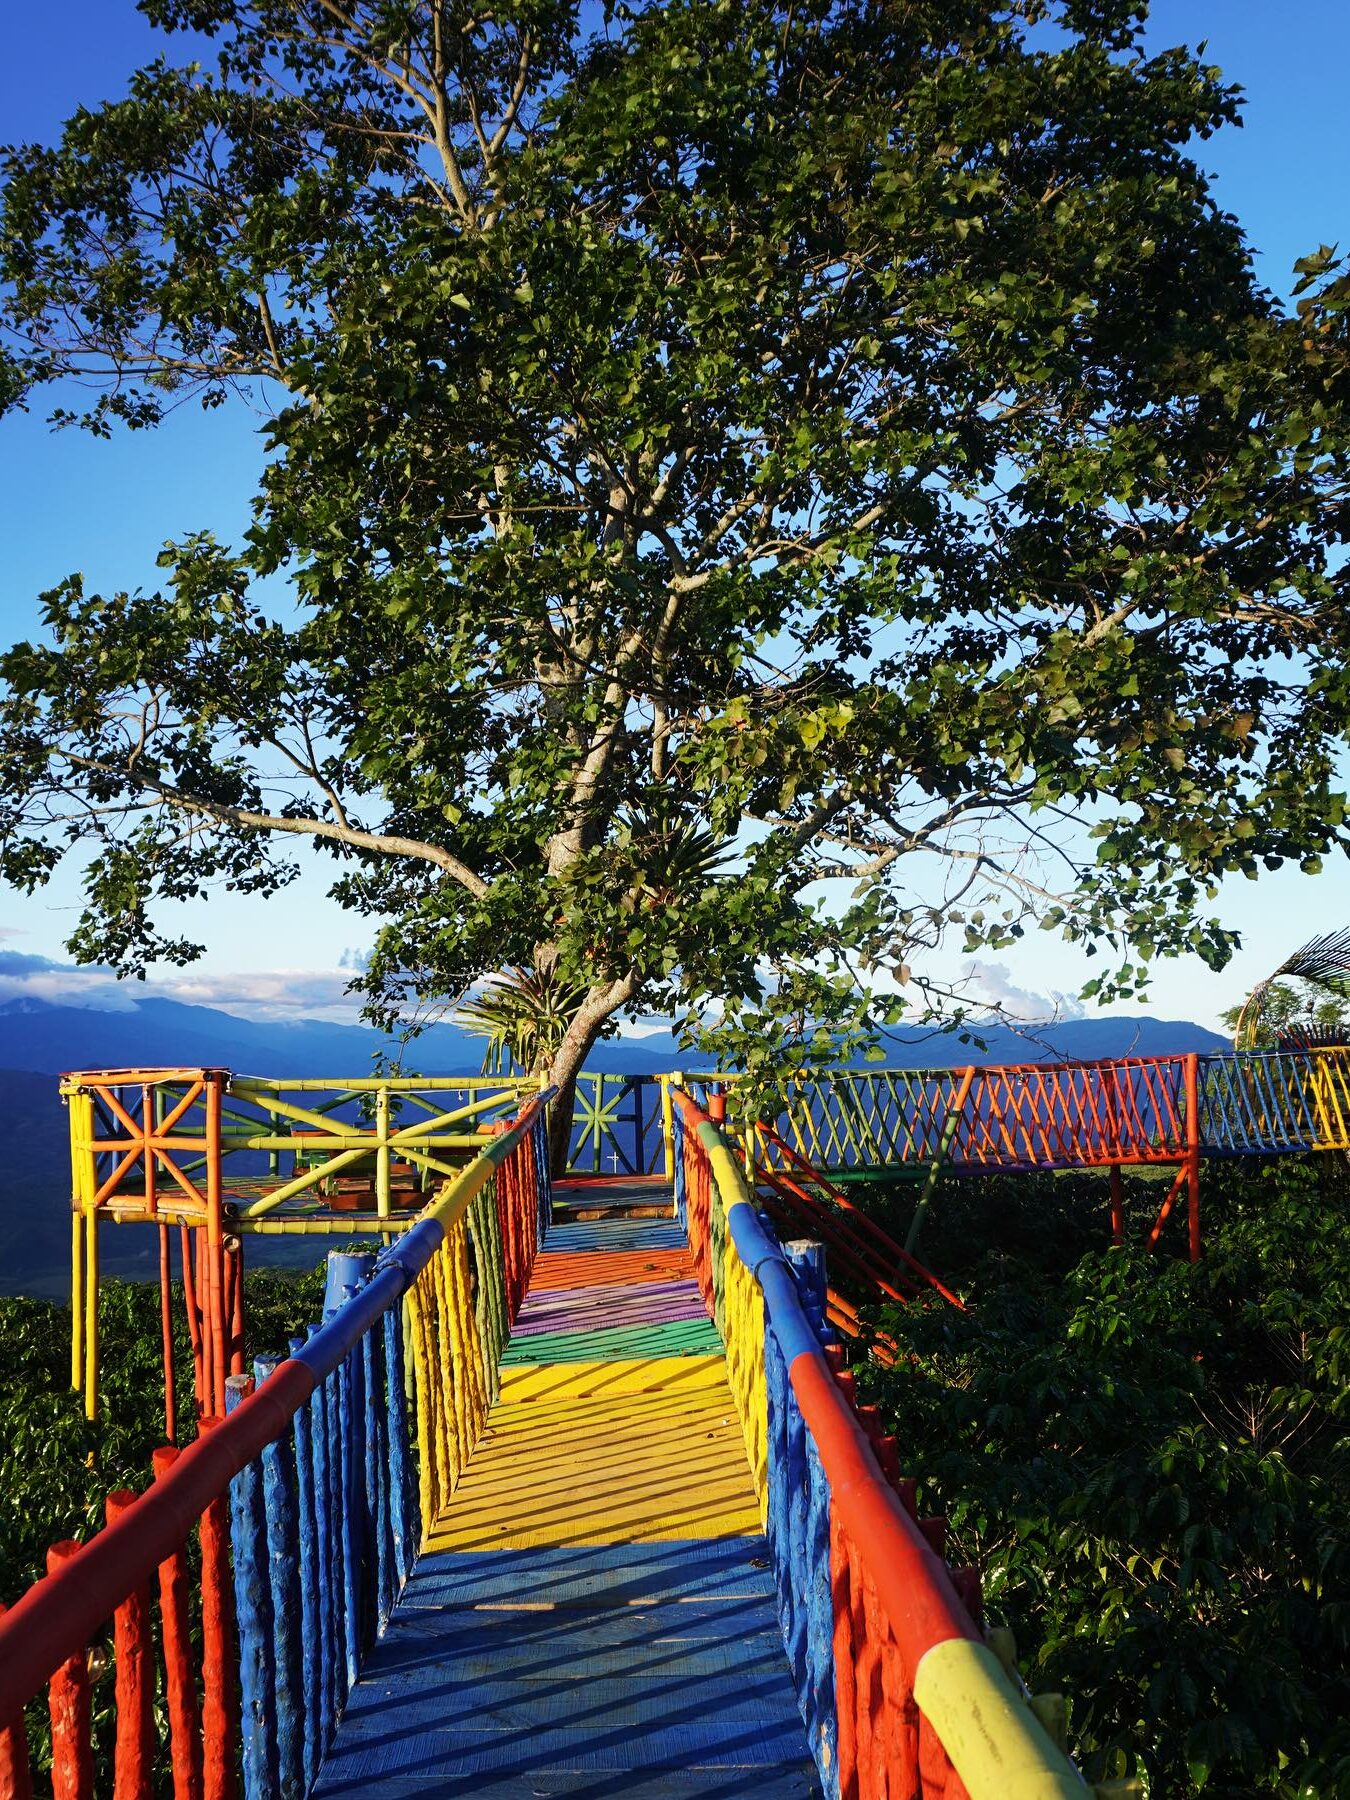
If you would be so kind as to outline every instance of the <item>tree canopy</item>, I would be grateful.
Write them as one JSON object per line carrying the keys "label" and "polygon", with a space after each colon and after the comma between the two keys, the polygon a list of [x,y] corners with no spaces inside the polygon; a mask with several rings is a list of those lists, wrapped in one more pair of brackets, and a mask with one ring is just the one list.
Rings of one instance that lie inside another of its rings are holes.
{"label": "tree canopy", "polygon": [[[265,895],[292,876],[297,838],[333,853],[337,901],[374,921],[374,955],[359,984],[382,1022],[505,967],[546,970],[584,994],[553,1067],[563,1078],[620,1008],[723,1005],[726,1039],[768,1012],[767,1043],[897,1015],[905,982],[949,928],[973,951],[1041,926],[1110,951],[1102,995],[1134,991],[1152,955],[1192,949],[1221,962],[1232,938],[1208,907],[1221,874],[1316,860],[1347,842],[1337,756],[1346,714],[1346,284],[1330,249],[1309,256],[1293,311],[1259,284],[1240,226],[1215,203],[1192,146],[1238,116],[1237,92],[1188,50],[1144,51],[1141,7],[1124,0],[662,0],[590,9],[554,0],[141,0],[167,47],[123,97],[76,113],[58,144],[9,151],[0,230],[4,401],[29,405],[51,383],[58,420],[105,434],[154,426],[174,404],[252,401],[264,418],[254,525],[237,545],[186,531],[161,554],[162,591],[89,594],[76,574],[43,599],[46,636],[5,656],[0,762],[4,876],[31,890],[70,852],[88,857],[75,954],[132,972],[198,952],[163,927],[161,905],[216,881]],[[266,605],[255,584],[282,573],[295,603]]]}

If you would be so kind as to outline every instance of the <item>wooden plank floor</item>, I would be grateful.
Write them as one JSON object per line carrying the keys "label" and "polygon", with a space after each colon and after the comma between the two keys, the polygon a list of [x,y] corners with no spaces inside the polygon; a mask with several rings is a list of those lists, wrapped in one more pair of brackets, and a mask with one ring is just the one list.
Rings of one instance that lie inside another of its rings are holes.
{"label": "wooden plank floor", "polygon": [[664,1221],[611,1219],[567,1224],[550,1232],[503,1366],[502,1395],[448,1508],[435,1522],[393,1619],[352,1692],[315,1792],[321,1796],[517,1795],[521,1800],[740,1796],[819,1796],[778,1630],[772,1576],[719,1341],[701,1307],[681,1229]]}

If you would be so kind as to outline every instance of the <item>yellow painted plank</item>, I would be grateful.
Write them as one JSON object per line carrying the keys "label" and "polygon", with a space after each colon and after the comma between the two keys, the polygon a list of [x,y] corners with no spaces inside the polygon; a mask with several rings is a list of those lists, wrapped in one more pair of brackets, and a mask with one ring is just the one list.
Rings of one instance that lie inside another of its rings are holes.
{"label": "yellow painted plank", "polygon": [[733,1442],[740,1461],[745,1461],[738,1419],[731,1399],[712,1395],[700,1406],[689,1400],[677,1406],[653,1408],[650,1396],[594,1402],[540,1415],[534,1406],[495,1407],[469,1466],[472,1471],[501,1470],[503,1479],[521,1481],[537,1464],[552,1467],[563,1461],[609,1456],[627,1443],[638,1456],[650,1446],[670,1444],[678,1457],[704,1442]]}
{"label": "yellow painted plank", "polygon": [[[613,1543],[757,1534],[762,1525],[731,1397],[711,1393],[691,1397],[683,1406],[652,1408],[650,1396],[613,1397],[539,1418],[534,1405],[499,1405],[460,1483],[426,1540],[430,1550],[471,1550]],[[499,1430],[499,1416],[528,1413],[538,1418],[534,1431],[521,1429],[519,1417]]]}
{"label": "yellow painted plank", "polygon": [[578,1429],[630,1431],[637,1420],[662,1421],[686,1420],[691,1430],[695,1422],[740,1422],[733,1398],[725,1388],[680,1393],[639,1395],[604,1395],[543,1401],[510,1401],[499,1403],[490,1416],[489,1431],[516,1434],[547,1441],[573,1436]]}
{"label": "yellow painted plank", "polygon": [[[646,1400],[612,1400],[566,1408],[550,1417],[545,1430],[537,1406],[496,1409],[488,1428],[488,1445],[507,1437],[515,1442],[515,1454],[530,1455],[538,1444],[565,1461],[570,1455],[591,1456],[601,1442],[630,1442],[638,1446],[653,1438],[679,1438],[680,1433],[690,1437],[740,1432],[740,1422],[730,1398],[694,1409],[686,1404],[654,1404]],[[634,1410],[634,1404],[641,1404],[641,1414]],[[588,1438],[580,1443],[581,1432]]]}
{"label": "yellow painted plank", "polygon": [[592,1395],[623,1395],[689,1392],[712,1389],[729,1393],[724,1356],[717,1354],[698,1356],[506,1366],[501,1373],[501,1396],[503,1403],[521,1400],[563,1400]]}

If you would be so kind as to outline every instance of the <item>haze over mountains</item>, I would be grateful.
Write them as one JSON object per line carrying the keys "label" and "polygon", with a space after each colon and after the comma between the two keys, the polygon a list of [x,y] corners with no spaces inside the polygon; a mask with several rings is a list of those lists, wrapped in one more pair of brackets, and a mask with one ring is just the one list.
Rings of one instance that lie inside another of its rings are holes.
{"label": "haze over mountains", "polygon": [[[320,1077],[369,1075],[376,1053],[396,1054],[397,1043],[368,1028],[319,1020],[254,1021],[209,1007],[156,998],[142,998],[124,1010],[97,1010],[24,997],[0,1003],[0,1077],[9,1141],[0,1173],[0,1295],[22,1293],[61,1299],[68,1291],[69,1173],[66,1117],[54,1077],[72,1069],[210,1065],[248,1074]],[[1188,1022],[1101,1016],[1015,1030],[1002,1026],[981,1028],[982,1049],[951,1034],[899,1030],[886,1044],[886,1062],[895,1067],[1179,1053],[1226,1048],[1219,1035]],[[709,1066],[679,1046],[667,1031],[604,1041],[592,1055],[591,1067],[623,1074]],[[404,1055],[409,1072],[434,1075],[472,1073],[481,1066],[483,1041],[444,1024],[431,1027]],[[130,1229],[103,1233],[103,1268],[108,1275],[150,1276],[153,1234]],[[316,1260],[325,1246],[308,1249],[298,1240],[277,1240],[250,1248],[253,1260]]]}
{"label": "haze over mountains", "polygon": [[[210,1007],[157,998],[142,998],[123,1011],[85,1008],[23,996],[0,1004],[0,1066],[54,1074],[73,1069],[176,1065],[226,1067],[238,1073],[313,1076],[367,1074],[376,1054],[397,1055],[398,1043],[367,1027],[319,1020],[255,1021]],[[1015,1030],[1003,1025],[978,1028],[983,1049],[953,1036],[916,1028],[894,1032],[887,1041],[887,1062],[896,1067],[945,1066],[968,1062],[1018,1062],[1053,1057],[1094,1058],[1220,1049],[1226,1041],[1194,1023],[1099,1015]],[[616,1072],[649,1073],[708,1064],[680,1047],[670,1033],[659,1031],[603,1041],[592,1054],[592,1067]],[[433,1025],[407,1048],[404,1058],[408,1070],[427,1075],[469,1073],[480,1068],[484,1042],[448,1024]]]}

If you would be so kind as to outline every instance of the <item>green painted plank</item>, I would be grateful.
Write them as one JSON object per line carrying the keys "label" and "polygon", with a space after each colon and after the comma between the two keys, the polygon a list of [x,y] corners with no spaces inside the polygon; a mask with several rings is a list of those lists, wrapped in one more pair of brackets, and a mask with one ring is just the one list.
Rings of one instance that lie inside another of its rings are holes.
{"label": "green painted plank", "polygon": [[714,1325],[707,1318],[642,1326],[606,1328],[591,1331],[543,1334],[514,1339],[506,1348],[502,1365],[610,1360],[718,1353],[723,1347]]}

